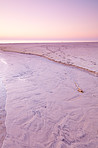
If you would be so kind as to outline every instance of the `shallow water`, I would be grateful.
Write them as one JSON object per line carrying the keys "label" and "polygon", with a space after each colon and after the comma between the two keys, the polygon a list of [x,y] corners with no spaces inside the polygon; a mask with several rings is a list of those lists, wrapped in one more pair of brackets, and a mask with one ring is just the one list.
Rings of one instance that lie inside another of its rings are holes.
{"label": "shallow water", "polygon": [[[6,137],[2,139],[3,143],[2,148],[97,148],[98,144],[98,82],[98,78],[88,74],[82,71],[53,62],[43,58],[31,55],[26,55],[14,53],[7,53],[1,52],[0,59],[2,59],[0,63],[1,71],[0,71],[3,84],[2,87],[1,93],[6,99],[6,106],[5,105],[6,114],[6,120],[1,120],[4,121],[2,125],[6,125],[6,129],[4,135],[4,137],[6,132]],[[84,93],[79,93],[76,88],[75,83],[76,83],[83,89]],[[5,87],[7,92],[5,93]]]}

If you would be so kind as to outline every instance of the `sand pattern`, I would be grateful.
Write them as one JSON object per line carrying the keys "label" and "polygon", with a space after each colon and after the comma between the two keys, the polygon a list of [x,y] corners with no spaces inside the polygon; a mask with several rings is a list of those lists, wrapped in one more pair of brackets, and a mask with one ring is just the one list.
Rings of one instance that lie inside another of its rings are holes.
{"label": "sand pattern", "polygon": [[[44,58],[39,56],[9,52],[0,51],[0,76],[2,81],[1,86],[3,86],[6,91],[6,102],[5,106],[6,114],[6,121],[4,121],[6,128],[6,135],[2,142],[3,144],[1,148],[98,148],[98,77],[85,71],[58,63]],[[49,46],[46,55],[45,55],[46,46],[47,45],[35,45],[36,49],[42,49],[45,56],[48,55],[48,57],[51,56],[52,48],[54,53],[52,53],[56,56],[57,47],[55,48]],[[25,45],[17,45],[15,49],[10,45],[12,50],[16,50],[18,47],[24,52],[25,47],[25,53],[27,53],[27,48]],[[75,84],[82,89],[84,93],[78,92]],[[89,69],[92,67],[88,64],[84,66]],[[28,49],[33,50],[30,43]],[[97,72],[97,67],[95,64],[95,69],[92,70]],[[91,58],[94,63],[93,54]],[[95,54],[95,61],[97,64],[96,56]],[[40,55],[43,52],[39,53],[35,53]],[[59,50],[59,45],[58,48],[58,53],[60,53]],[[21,49],[21,46],[24,46],[24,48]],[[3,91],[1,89],[1,94]],[[38,52],[37,50],[34,52]]]}
{"label": "sand pattern", "polygon": [[7,51],[23,53],[25,54],[25,53],[41,56],[50,60],[56,62],[63,64],[67,66],[69,66],[77,68],[81,70],[83,70],[90,73],[91,74],[95,75],[93,76],[98,76],[98,42],[93,42],[89,43],[39,43],[31,44],[33,43],[21,44],[0,44],[0,50]]}
{"label": "sand pattern", "polygon": [[6,99],[5,101],[6,97],[6,90],[5,90],[1,80],[0,81],[0,148],[1,148],[1,147],[3,143],[4,138],[5,140],[6,132],[5,119],[6,117],[5,104]]}

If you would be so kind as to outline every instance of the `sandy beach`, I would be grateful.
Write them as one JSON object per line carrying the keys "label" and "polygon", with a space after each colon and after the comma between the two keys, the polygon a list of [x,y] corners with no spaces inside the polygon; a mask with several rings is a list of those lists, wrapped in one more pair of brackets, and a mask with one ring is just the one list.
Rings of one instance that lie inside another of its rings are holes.
{"label": "sandy beach", "polygon": [[86,43],[54,43],[18,44],[0,44],[0,108],[0,148],[98,148],[98,42]]}

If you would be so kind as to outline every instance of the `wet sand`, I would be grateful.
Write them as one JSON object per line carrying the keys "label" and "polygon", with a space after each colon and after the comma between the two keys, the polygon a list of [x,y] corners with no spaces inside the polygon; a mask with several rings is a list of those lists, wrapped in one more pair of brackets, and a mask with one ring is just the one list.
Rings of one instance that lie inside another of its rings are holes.
{"label": "wet sand", "polygon": [[73,67],[75,67],[81,70],[83,70],[93,74],[97,76],[98,76],[98,42],[88,42],[82,43],[83,42],[79,43],[37,43],[33,44],[27,43],[9,44],[0,44],[0,50],[6,51],[17,52],[27,54],[31,54],[43,57],[53,61],[56,62]]}
{"label": "wet sand", "polygon": [[[6,99],[5,101],[6,98],[6,90],[5,90],[3,85],[1,80],[0,82],[0,148],[1,148],[1,147],[3,143],[4,138],[5,140],[6,132],[5,119],[6,117],[5,104]],[[1,79],[1,78],[0,77],[0,79]]]}
{"label": "wet sand", "polygon": [[[97,75],[98,69],[98,43],[72,43],[68,44],[18,44],[0,45],[0,79],[2,83],[0,83],[1,87],[0,93],[3,97],[2,102],[6,101],[2,106],[4,110],[4,117],[2,120],[3,115],[0,114],[0,118],[2,122],[0,126],[4,128],[4,132],[0,133],[0,138],[2,134],[3,136],[2,142],[0,139],[1,148],[98,148],[98,79]],[[15,51],[24,53],[37,54],[35,55],[30,55],[26,54],[14,53]],[[84,92],[82,93],[78,91],[78,86]]]}

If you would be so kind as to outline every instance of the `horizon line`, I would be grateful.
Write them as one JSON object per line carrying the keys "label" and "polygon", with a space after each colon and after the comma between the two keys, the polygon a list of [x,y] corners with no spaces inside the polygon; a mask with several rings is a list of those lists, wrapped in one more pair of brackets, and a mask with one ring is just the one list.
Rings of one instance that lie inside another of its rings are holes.
{"label": "horizon line", "polygon": [[97,40],[79,40],[81,41],[77,40],[69,40],[71,41],[67,40],[0,40],[0,44],[14,43],[69,43],[74,42],[72,43],[77,42],[98,42]]}

